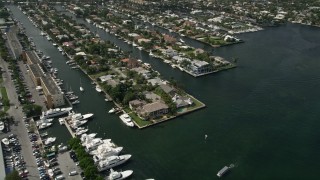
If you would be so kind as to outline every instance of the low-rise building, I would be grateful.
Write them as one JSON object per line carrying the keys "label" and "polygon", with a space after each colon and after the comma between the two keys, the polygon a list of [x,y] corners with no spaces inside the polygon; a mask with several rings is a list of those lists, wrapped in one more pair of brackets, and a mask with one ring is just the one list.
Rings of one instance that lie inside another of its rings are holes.
{"label": "low-rise building", "polygon": [[176,94],[176,89],[169,85],[165,84],[161,84],[159,87],[166,93],[172,97]]}
{"label": "low-rise building", "polygon": [[184,107],[191,106],[193,103],[192,99],[188,97],[180,96],[176,94],[172,99],[172,100],[176,105],[177,109],[178,108]]}
{"label": "low-rise building", "polygon": [[103,75],[105,76],[100,76],[99,78],[101,82],[105,82],[114,78],[112,77],[115,75]]}
{"label": "low-rise building", "polygon": [[162,98],[158,95],[152,92],[147,91],[143,93],[146,99],[151,101],[154,102],[162,100],[160,99]]}
{"label": "low-rise building", "polygon": [[61,92],[51,77],[42,77],[41,79],[41,83],[45,97],[46,97],[47,105],[50,108],[57,107],[65,105],[65,102],[63,94]]}
{"label": "low-rise building", "polygon": [[204,61],[197,60],[193,60],[191,63],[190,67],[191,71],[195,74],[202,74],[207,73],[212,71],[212,67],[208,62]]}
{"label": "low-rise building", "polygon": [[151,75],[150,71],[145,69],[142,67],[138,67],[136,68],[132,68],[132,70],[137,72],[139,74],[143,76],[144,78],[149,79]]}
{"label": "low-rise building", "polygon": [[141,107],[146,104],[146,101],[140,100],[133,100],[129,102],[129,107],[131,110],[135,110]]}
{"label": "low-rise building", "polygon": [[165,103],[159,102],[154,102],[152,103],[147,104],[143,106],[142,106],[141,110],[138,111],[139,116],[144,119],[151,119],[159,117],[164,115],[168,113],[168,107]]}
{"label": "low-rise building", "polygon": [[24,56],[29,68],[29,72],[28,72],[34,82],[36,86],[41,86],[43,90],[48,108],[52,108],[61,106],[65,105],[65,101],[63,93],[61,91],[50,75],[43,70],[41,66],[41,62],[39,58],[35,52],[33,51],[27,51]]}
{"label": "low-rise building", "polygon": [[41,63],[41,62],[38,55],[34,52],[36,51],[28,51],[24,52],[25,55],[24,56],[26,59],[27,64],[37,64]]}

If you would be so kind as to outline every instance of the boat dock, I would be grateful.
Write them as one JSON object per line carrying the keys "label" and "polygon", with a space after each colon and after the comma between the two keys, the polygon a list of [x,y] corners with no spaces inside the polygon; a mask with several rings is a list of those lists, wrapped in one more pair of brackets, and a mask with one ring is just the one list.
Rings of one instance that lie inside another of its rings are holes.
{"label": "boat dock", "polygon": [[64,123],[72,137],[75,138],[76,136],[74,132],[72,130],[69,124],[66,120],[68,118],[65,117],[64,119],[63,117]]}

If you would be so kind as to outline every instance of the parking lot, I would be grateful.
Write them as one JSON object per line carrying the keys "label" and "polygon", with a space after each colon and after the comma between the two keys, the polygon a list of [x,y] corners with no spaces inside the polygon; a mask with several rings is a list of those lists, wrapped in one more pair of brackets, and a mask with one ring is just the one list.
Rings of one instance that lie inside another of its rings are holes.
{"label": "parking lot", "polygon": [[[61,153],[57,157],[60,169],[61,169],[62,173],[66,178],[67,179],[73,180],[77,180],[82,179],[79,173],[80,172],[80,168],[77,166],[75,166],[75,162],[71,159],[68,150],[67,152]],[[69,173],[72,171],[77,171],[77,175],[71,176],[69,176]]]}
{"label": "parking lot", "polygon": [[39,175],[36,166],[35,158],[32,155],[32,151],[30,141],[28,138],[28,133],[25,127],[25,125],[22,119],[25,116],[20,105],[14,84],[10,72],[9,74],[8,64],[2,60],[0,60],[2,69],[3,69],[3,81],[2,85],[6,88],[8,97],[10,101],[10,108],[7,112],[9,115],[13,117],[14,121],[14,125],[11,125],[8,132],[4,134],[0,134],[0,139],[6,138],[10,134],[16,134],[19,139],[19,141],[21,145],[21,149],[22,149],[21,153],[24,158],[24,160],[26,163],[26,168],[28,169],[29,173],[29,174],[28,178],[32,180],[37,180],[39,179]]}

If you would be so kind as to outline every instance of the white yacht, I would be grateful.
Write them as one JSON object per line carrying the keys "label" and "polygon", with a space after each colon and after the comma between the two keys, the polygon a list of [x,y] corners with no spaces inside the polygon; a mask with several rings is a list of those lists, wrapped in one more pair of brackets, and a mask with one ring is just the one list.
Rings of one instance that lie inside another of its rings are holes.
{"label": "white yacht", "polygon": [[46,123],[51,122],[55,119],[53,118],[44,118],[37,121],[37,126],[38,126],[42,123]]}
{"label": "white yacht", "polygon": [[97,149],[99,145],[102,145],[100,144],[111,142],[111,139],[107,139],[103,140],[101,138],[98,138],[94,139],[87,144],[86,144],[85,148],[86,152],[89,152]]}
{"label": "white yacht", "polygon": [[75,105],[80,103],[80,101],[78,100],[76,100],[70,103],[73,105]]}
{"label": "white yacht", "polygon": [[83,86],[82,88],[81,78],[80,81],[80,88],[79,88],[82,93],[84,90]]}
{"label": "white yacht", "polygon": [[44,123],[40,124],[38,128],[39,130],[44,129],[51,126],[53,124],[51,123]]}
{"label": "white yacht", "polygon": [[115,171],[112,169],[110,169],[110,173],[109,176],[106,177],[106,180],[121,180],[125,179],[133,174],[133,171],[132,170],[128,170],[120,172]]}
{"label": "white yacht", "polygon": [[67,151],[68,147],[66,146],[59,145],[58,148],[58,152],[63,152]]}
{"label": "white yacht", "polygon": [[98,93],[102,92],[102,89],[97,85],[95,88],[97,92],[100,92]]}
{"label": "white yacht", "polygon": [[[122,151],[123,147],[116,147],[112,141],[108,141],[108,142],[102,144],[97,147],[97,149],[90,152],[88,153],[91,155],[97,155],[107,152],[109,152],[111,148],[112,149],[117,150],[115,151],[119,154]],[[114,154],[112,155],[116,155],[118,154]]]}
{"label": "white yacht", "polygon": [[103,171],[119,165],[124,163],[131,158],[131,156],[129,153],[128,155],[114,156],[107,157],[106,159],[99,162],[97,167],[99,172],[102,172]]}
{"label": "white yacht", "polygon": [[96,138],[94,137],[98,134],[96,133],[92,133],[90,134],[82,134],[80,138],[80,139],[83,144],[87,139],[91,139]]}
{"label": "white yacht", "polygon": [[93,117],[94,114],[92,113],[88,113],[83,115],[80,113],[74,113],[76,114],[71,114],[71,119],[76,120],[86,120],[92,117]]}
{"label": "white yacht", "polygon": [[64,125],[65,123],[65,122],[64,118],[59,118],[59,121],[60,125]]}
{"label": "white yacht", "polygon": [[52,118],[58,116],[60,116],[66,114],[71,110],[73,109],[70,107],[68,108],[63,108],[59,109],[61,108],[50,109],[44,112],[42,112],[42,114],[41,119],[46,118]]}
{"label": "white yacht", "polygon": [[63,51],[62,47],[59,46],[58,48],[59,52],[62,52]]}
{"label": "white yacht", "polygon": [[133,124],[131,117],[127,114],[123,114],[119,116],[120,118],[127,126],[132,127],[134,126],[134,122]]}
{"label": "white yacht", "polygon": [[87,132],[89,130],[87,129],[82,129],[75,132],[77,133],[74,133],[78,136],[79,136]]}
{"label": "white yacht", "polygon": [[121,152],[123,148],[122,147],[112,148],[106,145],[103,144],[101,145],[95,150],[89,153],[93,155],[93,159],[95,163],[97,163],[102,160],[106,159],[107,157],[117,155]]}
{"label": "white yacht", "polygon": [[52,143],[55,142],[56,138],[57,137],[50,137],[46,139],[44,144],[47,145]]}
{"label": "white yacht", "polygon": [[117,110],[114,108],[111,109],[107,112],[110,113],[110,114],[115,112]]}
{"label": "white yacht", "polygon": [[87,146],[90,147],[93,142],[97,142],[102,140],[102,138],[99,138],[91,137],[87,135],[85,135],[85,136],[80,138],[82,143],[82,146],[87,147]]}
{"label": "white yacht", "polygon": [[87,120],[73,120],[72,125],[71,123],[71,127],[75,129],[87,123],[89,121]]}

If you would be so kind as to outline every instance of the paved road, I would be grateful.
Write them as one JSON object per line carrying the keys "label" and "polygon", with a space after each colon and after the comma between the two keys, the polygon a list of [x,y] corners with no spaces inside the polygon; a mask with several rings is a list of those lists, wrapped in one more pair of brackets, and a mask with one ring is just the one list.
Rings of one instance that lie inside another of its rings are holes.
{"label": "paved road", "polygon": [[9,32],[7,32],[7,36],[9,47],[10,47],[12,52],[15,59],[19,57],[21,55],[22,51],[22,47],[16,35],[16,34],[19,30],[17,26],[13,26],[11,27]]}
{"label": "paved road", "polygon": [[[25,127],[25,124],[23,120],[24,115],[22,111],[22,109],[19,105],[18,97],[15,91],[15,88],[9,72],[8,69],[8,64],[2,60],[0,60],[2,66],[4,71],[3,76],[3,86],[6,87],[7,92],[11,107],[8,111],[8,114],[14,117],[15,124],[17,124],[12,126],[11,128],[11,132],[6,133],[8,135],[12,133],[17,135],[21,144],[22,152],[22,154],[26,163],[26,166],[29,172],[29,179],[32,180],[38,180],[39,176],[36,163],[35,158],[32,154],[32,149],[30,141],[28,137],[28,133]],[[15,109],[14,105],[17,105],[19,109]],[[3,133],[2,136],[4,136]]]}

